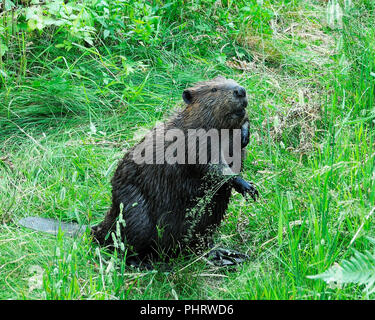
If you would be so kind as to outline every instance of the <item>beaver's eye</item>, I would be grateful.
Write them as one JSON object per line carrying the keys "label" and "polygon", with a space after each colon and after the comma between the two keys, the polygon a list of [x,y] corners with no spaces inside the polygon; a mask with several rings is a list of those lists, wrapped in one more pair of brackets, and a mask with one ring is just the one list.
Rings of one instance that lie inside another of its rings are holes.
{"label": "beaver's eye", "polygon": [[217,88],[212,88],[211,90],[212,92],[216,92],[217,90]]}

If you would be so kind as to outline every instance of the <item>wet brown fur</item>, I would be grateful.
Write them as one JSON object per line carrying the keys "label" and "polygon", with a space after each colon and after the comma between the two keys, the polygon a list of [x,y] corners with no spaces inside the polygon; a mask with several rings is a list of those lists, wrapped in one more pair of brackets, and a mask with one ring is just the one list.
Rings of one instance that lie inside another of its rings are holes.
{"label": "wet brown fur", "polygon": [[[112,179],[112,204],[103,221],[92,229],[93,236],[102,245],[113,245],[112,233],[116,235],[116,226],[120,213],[120,204],[123,203],[123,216],[125,224],[120,223],[121,241],[127,245],[131,252],[136,253],[139,257],[152,256],[160,257],[161,253],[171,257],[182,249],[193,248],[207,242],[209,237],[222,220],[230,200],[232,185],[227,181],[228,177],[209,178],[211,167],[207,165],[179,164],[136,164],[132,158],[132,151],[136,146],[123,156]],[[213,129],[239,129],[247,119],[246,113],[241,117],[232,114],[239,110],[244,110],[247,104],[246,98],[237,99],[232,92],[239,86],[235,81],[218,77],[212,80],[199,83],[184,91],[183,97],[187,104],[186,108],[179,112],[170,119],[164,123],[166,129],[179,129],[184,130],[201,128],[206,130]],[[156,133],[156,127],[150,132],[153,137]]]}

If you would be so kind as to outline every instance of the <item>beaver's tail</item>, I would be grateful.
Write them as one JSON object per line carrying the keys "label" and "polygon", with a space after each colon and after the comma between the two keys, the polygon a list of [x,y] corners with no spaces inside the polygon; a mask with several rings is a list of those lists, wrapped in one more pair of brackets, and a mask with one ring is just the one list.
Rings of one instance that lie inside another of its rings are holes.
{"label": "beaver's tail", "polygon": [[72,237],[78,237],[83,235],[88,227],[87,225],[80,225],[76,223],[67,223],[61,222],[57,220],[47,218],[35,217],[27,217],[20,219],[17,223],[17,225],[42,232],[57,235],[60,229],[65,235]]}

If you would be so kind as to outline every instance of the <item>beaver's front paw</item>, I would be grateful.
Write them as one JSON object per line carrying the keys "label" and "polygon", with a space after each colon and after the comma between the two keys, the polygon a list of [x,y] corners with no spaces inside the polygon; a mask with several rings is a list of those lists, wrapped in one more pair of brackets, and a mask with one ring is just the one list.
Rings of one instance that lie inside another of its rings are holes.
{"label": "beaver's front paw", "polygon": [[241,148],[245,148],[248,145],[250,136],[249,127],[249,121],[245,122],[241,128]]}
{"label": "beaver's front paw", "polygon": [[240,193],[246,198],[248,194],[249,195],[250,195],[255,202],[259,196],[259,193],[254,185],[250,183],[239,177],[236,177],[233,181],[233,186],[236,191]]}

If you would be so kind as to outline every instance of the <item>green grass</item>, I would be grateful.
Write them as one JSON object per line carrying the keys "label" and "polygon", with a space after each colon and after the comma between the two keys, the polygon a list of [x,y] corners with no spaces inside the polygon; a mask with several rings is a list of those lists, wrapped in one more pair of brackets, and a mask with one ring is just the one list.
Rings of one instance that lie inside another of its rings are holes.
{"label": "green grass", "polygon": [[[0,71],[0,299],[335,299],[367,299],[362,286],[351,284],[343,286],[306,278],[321,273],[358,251],[372,250],[373,246],[366,236],[374,237],[373,217],[365,219],[375,204],[375,184],[374,87],[375,77],[374,6],[371,1],[357,1],[345,10],[342,27],[328,24],[326,3],[319,1],[266,1],[253,12],[244,2],[221,1],[221,5],[202,0],[168,5],[162,12],[159,26],[139,34],[129,33],[104,39],[103,30],[99,28],[92,46],[73,38],[69,51],[59,45],[67,34],[65,29],[38,32],[21,29],[10,36],[2,27],[1,39],[9,50],[1,57]],[[238,194],[233,194],[227,215],[216,235],[216,243],[248,253],[251,260],[233,270],[209,266],[201,256],[180,256],[173,261],[173,272],[139,272],[126,266],[122,256],[99,247],[87,237],[75,240],[61,235],[55,237],[17,227],[15,221],[26,216],[40,216],[92,224],[100,222],[111,202],[110,180],[117,162],[145,129],[164,119],[180,105],[182,90],[197,81],[214,77],[218,73],[234,79],[247,88],[252,132],[243,177],[257,184],[261,197],[258,202],[246,201]],[[169,1],[153,1],[161,6]],[[359,229],[359,235],[350,243]]]}

